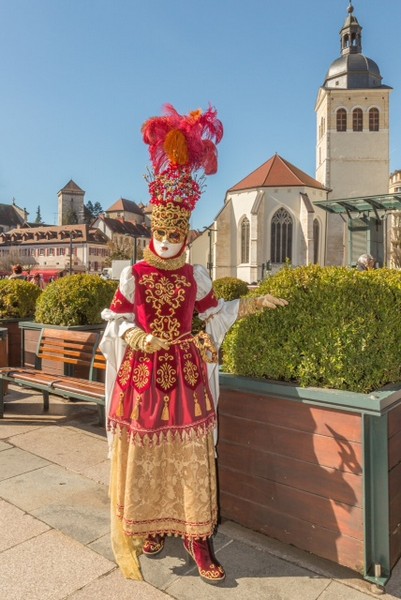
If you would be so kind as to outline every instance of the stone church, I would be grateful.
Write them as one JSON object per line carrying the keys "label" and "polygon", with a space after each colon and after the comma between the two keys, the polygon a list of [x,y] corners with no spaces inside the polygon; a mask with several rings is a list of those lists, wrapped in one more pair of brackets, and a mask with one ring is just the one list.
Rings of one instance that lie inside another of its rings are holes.
{"label": "stone church", "polygon": [[388,263],[386,245],[387,210],[401,210],[401,197],[389,199],[389,100],[391,88],[383,83],[378,65],[362,53],[362,28],[354,14],[354,7],[350,1],[344,24],[340,31],[340,56],[332,62],[318,94],[315,108],[317,140],[315,177],[306,174],[279,155],[275,155],[227,191],[223,207],[210,228],[195,241],[190,252],[190,261],[206,264],[213,279],[231,275],[251,283],[263,278],[267,269],[278,270],[287,260],[296,266],[316,263],[323,265],[353,265],[362,252],[371,252],[380,265]]}

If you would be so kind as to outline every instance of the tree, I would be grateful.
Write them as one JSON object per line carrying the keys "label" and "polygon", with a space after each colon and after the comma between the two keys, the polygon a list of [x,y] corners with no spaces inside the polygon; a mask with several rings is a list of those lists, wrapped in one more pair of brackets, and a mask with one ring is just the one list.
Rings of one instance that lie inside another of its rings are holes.
{"label": "tree", "polygon": [[129,260],[132,258],[133,254],[132,238],[122,235],[114,235],[112,240],[108,244],[110,251],[110,260]]}
{"label": "tree", "polygon": [[37,224],[43,224],[43,220],[41,216],[41,210],[39,205],[37,208],[36,217],[34,222]]}
{"label": "tree", "polygon": [[[134,256],[134,245],[135,241],[133,237],[126,235],[121,235],[117,234],[113,236],[113,238],[108,244],[110,251],[110,255],[105,263],[110,264],[112,260],[132,260]],[[138,247],[138,240],[136,240],[137,246],[137,250],[136,257],[138,261],[143,257],[143,253],[142,249]]]}
{"label": "tree", "polygon": [[91,201],[88,201],[86,205],[87,210],[88,210],[93,218],[97,218],[98,216],[104,212],[102,207],[100,203],[96,201],[94,205]]}
{"label": "tree", "polygon": [[24,270],[30,270],[36,263],[35,257],[29,256],[21,257],[18,249],[14,247],[15,248],[10,248],[8,253],[0,257],[0,270],[11,274],[12,266],[16,264],[21,264]]}

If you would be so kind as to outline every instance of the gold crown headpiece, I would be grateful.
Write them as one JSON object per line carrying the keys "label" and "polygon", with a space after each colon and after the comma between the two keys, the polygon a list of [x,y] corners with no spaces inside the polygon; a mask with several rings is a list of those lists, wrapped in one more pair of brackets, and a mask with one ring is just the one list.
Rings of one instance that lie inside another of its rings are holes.
{"label": "gold crown headpiece", "polygon": [[217,145],[223,137],[223,127],[215,109],[211,107],[204,113],[200,110],[194,111],[186,115],[180,115],[171,104],[165,104],[164,115],[160,117],[153,117],[144,123],[142,130],[144,142],[148,144],[153,170],[147,177],[152,207],[152,228],[172,226],[186,231],[189,227],[190,215],[201,195],[204,184],[203,177],[195,177],[195,172],[202,168],[206,176],[217,172]]}

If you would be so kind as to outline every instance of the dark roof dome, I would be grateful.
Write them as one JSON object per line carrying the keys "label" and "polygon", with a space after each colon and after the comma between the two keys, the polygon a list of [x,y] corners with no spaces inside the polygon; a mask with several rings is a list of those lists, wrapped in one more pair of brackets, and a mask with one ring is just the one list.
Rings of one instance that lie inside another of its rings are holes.
{"label": "dark roof dome", "polygon": [[382,79],[378,65],[372,59],[368,58],[362,54],[348,54],[342,56],[334,61],[329,68],[325,78],[324,87],[329,88],[357,89],[376,88],[382,86]]}
{"label": "dark roof dome", "polygon": [[356,89],[377,88],[382,86],[382,79],[378,65],[372,60],[362,54],[362,28],[353,13],[354,9],[351,1],[348,8],[348,15],[340,32],[341,56],[332,63],[327,73],[323,87],[327,88],[348,89]]}

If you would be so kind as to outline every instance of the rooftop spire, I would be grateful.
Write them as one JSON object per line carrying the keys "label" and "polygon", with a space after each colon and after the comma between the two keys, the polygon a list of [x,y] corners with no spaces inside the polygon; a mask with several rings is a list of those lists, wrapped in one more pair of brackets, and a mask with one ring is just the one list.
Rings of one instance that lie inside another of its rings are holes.
{"label": "rooftop spire", "polygon": [[341,44],[341,53],[343,56],[349,54],[362,53],[362,28],[359,24],[357,18],[353,15],[354,7],[351,0],[349,0],[349,5],[347,11],[348,15],[340,32]]}

